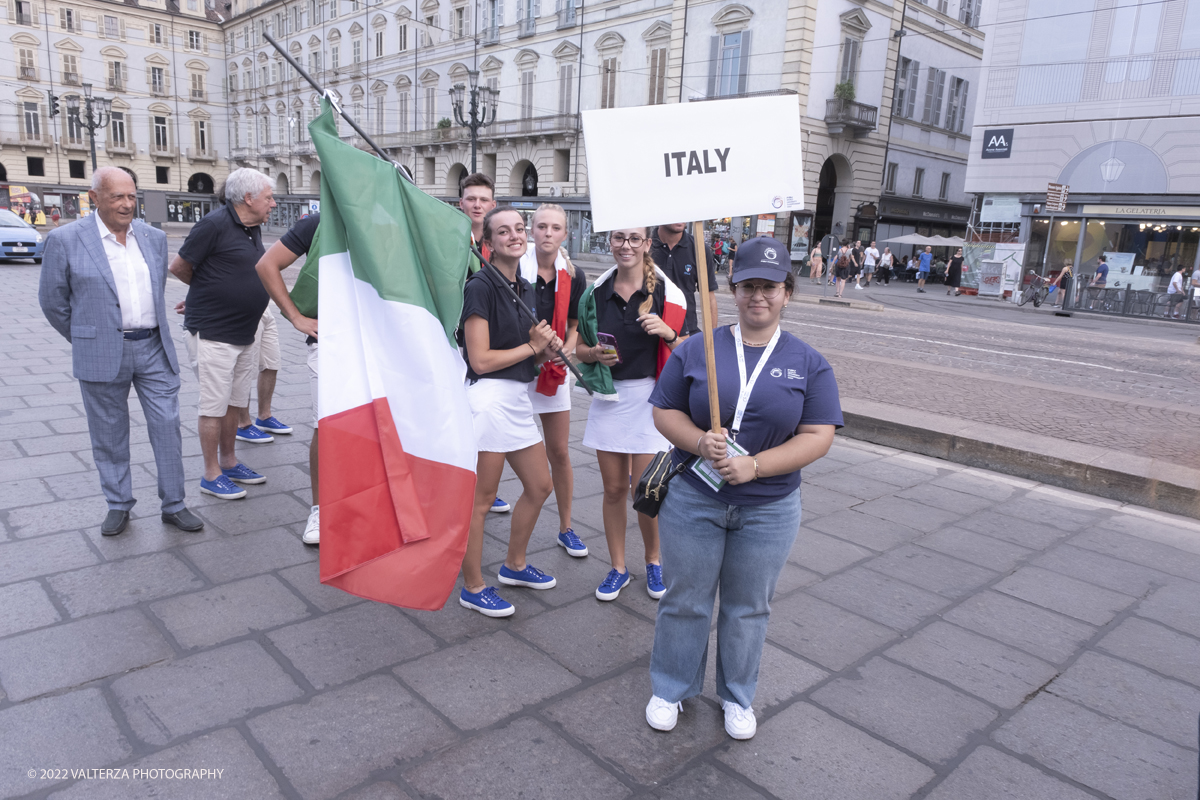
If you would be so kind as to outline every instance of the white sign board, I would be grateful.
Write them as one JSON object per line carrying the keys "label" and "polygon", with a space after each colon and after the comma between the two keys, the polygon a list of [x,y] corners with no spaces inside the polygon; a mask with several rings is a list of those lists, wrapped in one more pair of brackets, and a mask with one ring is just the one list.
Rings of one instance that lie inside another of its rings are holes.
{"label": "white sign board", "polygon": [[997,297],[1001,295],[1006,270],[1004,262],[993,260],[983,260],[981,264],[978,291],[978,296],[992,296]]}
{"label": "white sign board", "polygon": [[1021,206],[1020,195],[1012,194],[985,194],[983,203],[980,213],[980,223],[1019,223],[1021,219]]}
{"label": "white sign board", "polygon": [[799,100],[797,95],[774,96],[584,111],[582,115],[586,144],[590,198],[594,228],[601,231],[660,224],[801,210],[804,202]]}

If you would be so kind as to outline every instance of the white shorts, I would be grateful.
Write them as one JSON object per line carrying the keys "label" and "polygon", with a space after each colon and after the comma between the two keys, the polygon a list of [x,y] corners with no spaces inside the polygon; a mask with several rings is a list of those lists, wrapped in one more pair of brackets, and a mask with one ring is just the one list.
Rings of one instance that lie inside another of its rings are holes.
{"label": "white shorts", "polygon": [[281,355],[277,323],[268,305],[261,319],[256,333],[255,342],[258,349],[258,370],[279,370],[281,366]]}
{"label": "white shorts", "polygon": [[468,381],[466,389],[473,417],[473,424],[479,451],[507,453],[519,451],[543,441],[535,421],[527,383],[513,380],[483,378],[472,384]]}
{"label": "white shorts", "polygon": [[657,383],[654,377],[634,380],[613,381],[618,395],[618,401],[603,400],[597,395],[593,397],[582,443],[585,447],[611,452],[638,454],[651,454],[669,449],[670,444],[654,425],[649,398]]}
{"label": "white shorts", "polygon": [[314,428],[318,427],[319,416],[318,395],[318,343],[316,342],[306,345],[308,349],[307,359],[310,381],[309,379],[312,404],[313,420],[312,424]]}
{"label": "white shorts", "polygon": [[199,333],[190,333],[187,338],[187,348],[190,362],[194,369],[199,383],[200,394],[198,404],[198,415],[206,417],[224,417],[229,406],[248,408],[252,381],[257,373],[256,363],[257,355],[255,345],[234,345],[200,338]]}
{"label": "white shorts", "polygon": [[528,391],[533,411],[536,414],[552,413],[570,410],[572,406],[571,399],[571,392],[572,376],[568,373],[563,383],[559,386],[555,396],[547,396],[537,392],[537,380],[528,384]]}

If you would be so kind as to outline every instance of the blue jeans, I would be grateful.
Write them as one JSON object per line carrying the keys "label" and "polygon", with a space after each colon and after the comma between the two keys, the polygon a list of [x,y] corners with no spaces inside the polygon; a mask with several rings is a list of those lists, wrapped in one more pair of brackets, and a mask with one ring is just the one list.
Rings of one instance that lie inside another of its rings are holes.
{"label": "blue jeans", "polygon": [[720,598],[717,631],[716,688],[719,697],[748,709],[753,703],[770,611],[769,602],[796,537],[801,519],[801,490],[772,503],[755,506],[730,506],[716,499],[712,492],[695,488],[681,477],[673,480],[658,516],[665,594],[659,602],[650,668],[653,694],[672,703],[700,694],[703,688],[712,611],[719,588]]}

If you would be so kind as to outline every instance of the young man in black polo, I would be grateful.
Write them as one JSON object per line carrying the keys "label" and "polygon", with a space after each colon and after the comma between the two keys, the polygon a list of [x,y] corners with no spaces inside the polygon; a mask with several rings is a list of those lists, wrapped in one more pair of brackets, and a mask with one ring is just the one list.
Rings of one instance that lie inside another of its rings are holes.
{"label": "young man in black polo", "polygon": [[[694,240],[687,230],[687,222],[659,225],[653,234],[650,254],[653,260],[669,279],[683,290],[687,306],[683,335],[691,335],[701,330],[697,320],[696,293],[699,288],[697,269],[697,257]],[[706,244],[705,249],[710,295],[710,319],[715,321],[717,317],[715,259],[710,248]]]}
{"label": "young man in black polo", "polygon": [[239,410],[248,406],[251,384],[258,370],[255,334],[270,299],[254,268],[264,251],[260,227],[275,206],[272,181],[262,173],[247,167],[231,172],[226,182],[227,203],[195,224],[168,270],[189,287],[183,327],[189,332],[188,349],[200,386],[198,430],[204,462],[201,492],[223,499],[241,499],[247,492],[234,484],[263,484],[267,479],[238,461],[234,453]]}

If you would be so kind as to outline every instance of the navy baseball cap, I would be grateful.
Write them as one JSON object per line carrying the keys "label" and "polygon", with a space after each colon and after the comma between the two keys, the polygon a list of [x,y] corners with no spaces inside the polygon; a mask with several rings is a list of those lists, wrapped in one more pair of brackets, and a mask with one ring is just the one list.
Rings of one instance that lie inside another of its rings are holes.
{"label": "navy baseball cap", "polygon": [[732,268],[731,279],[733,283],[755,278],[783,283],[791,271],[790,254],[778,240],[768,236],[760,236],[745,241],[738,247]]}

